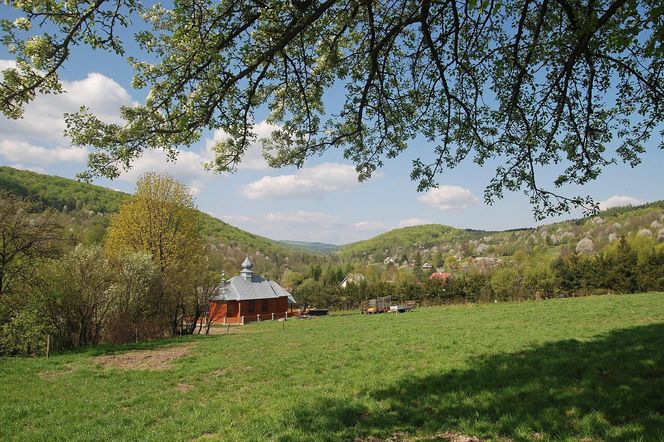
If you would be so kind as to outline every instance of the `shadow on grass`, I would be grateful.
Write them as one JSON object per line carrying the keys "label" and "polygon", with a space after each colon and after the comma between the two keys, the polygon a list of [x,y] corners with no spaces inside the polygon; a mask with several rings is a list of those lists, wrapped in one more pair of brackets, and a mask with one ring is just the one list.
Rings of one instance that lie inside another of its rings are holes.
{"label": "shadow on grass", "polygon": [[209,338],[209,337],[198,335],[188,335],[180,337],[167,337],[150,340],[140,341],[136,343],[104,344],[84,347],[77,349],[71,349],[56,353],[61,355],[72,354],[81,354],[91,356],[111,355],[118,353],[123,353],[134,350],[153,350],[183,345],[190,344],[199,340]]}
{"label": "shadow on grass", "polygon": [[449,371],[419,378],[406,378],[397,384],[385,387],[369,387],[354,399],[345,400],[327,399],[300,404],[292,410],[298,434],[327,440],[369,437],[388,438],[393,434],[430,436],[449,430],[489,439],[504,437],[514,440],[584,439],[593,440],[664,440],[664,323],[618,330],[586,342],[571,340],[552,343],[515,353],[479,357],[470,361],[470,369]]}

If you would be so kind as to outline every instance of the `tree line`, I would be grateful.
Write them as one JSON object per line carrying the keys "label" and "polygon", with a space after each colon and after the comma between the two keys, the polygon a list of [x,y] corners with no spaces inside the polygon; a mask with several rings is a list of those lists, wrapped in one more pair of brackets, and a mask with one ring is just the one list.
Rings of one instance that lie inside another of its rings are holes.
{"label": "tree line", "polygon": [[8,192],[0,192],[0,354],[32,354],[42,352],[47,334],[51,336],[54,349],[76,348],[106,342],[127,342],[195,332],[200,319],[206,314],[208,300],[213,294],[220,276],[211,269],[207,247],[201,232],[201,223],[190,193],[186,186],[166,176],[146,174],[138,181],[135,195],[127,199],[113,218],[104,243],[100,245],[73,244],[52,210],[41,211],[39,205]]}
{"label": "tree line", "polygon": [[[312,266],[306,275],[288,271],[284,276],[284,284],[292,290],[295,297],[300,304],[315,307],[337,309],[359,309],[376,297],[391,296],[394,303],[414,301],[424,305],[477,302],[518,301],[612,293],[630,293],[646,291],[664,291],[664,245],[651,237],[632,235],[610,242],[601,252],[588,254],[579,253],[570,248],[563,248],[557,258],[548,260],[539,255],[533,256],[519,254],[516,260],[493,268],[482,268],[471,266],[464,269],[456,267],[453,271],[453,276],[447,280],[429,279],[430,273],[423,272],[416,264],[415,269],[401,269],[389,264],[381,273],[375,266],[330,266],[323,269]],[[350,271],[361,273],[365,277],[362,281],[349,284],[344,288],[339,285],[340,274],[345,276]]]}

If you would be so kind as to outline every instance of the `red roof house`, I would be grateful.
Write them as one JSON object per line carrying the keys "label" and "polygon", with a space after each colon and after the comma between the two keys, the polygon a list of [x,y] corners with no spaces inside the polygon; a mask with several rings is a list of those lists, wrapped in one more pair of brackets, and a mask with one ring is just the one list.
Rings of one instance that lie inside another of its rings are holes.
{"label": "red roof house", "polygon": [[432,280],[439,280],[443,282],[445,282],[450,279],[453,275],[452,273],[442,272],[435,272],[430,275],[429,279]]}

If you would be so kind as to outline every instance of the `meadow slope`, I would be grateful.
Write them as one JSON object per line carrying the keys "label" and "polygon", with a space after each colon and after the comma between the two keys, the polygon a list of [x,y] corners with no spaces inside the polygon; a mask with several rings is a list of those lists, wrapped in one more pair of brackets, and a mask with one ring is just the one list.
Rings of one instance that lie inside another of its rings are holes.
{"label": "meadow slope", "polygon": [[[304,440],[444,440],[444,435],[465,434],[488,440],[664,440],[664,293],[650,293],[530,302],[424,308],[403,315],[342,315],[316,319],[252,324],[234,333],[176,339],[119,347],[100,347],[43,358],[0,359],[0,440]],[[160,370],[136,369],[108,365],[132,348],[149,352],[132,354],[148,367],[161,355],[185,355],[169,363],[168,357],[155,366]]]}

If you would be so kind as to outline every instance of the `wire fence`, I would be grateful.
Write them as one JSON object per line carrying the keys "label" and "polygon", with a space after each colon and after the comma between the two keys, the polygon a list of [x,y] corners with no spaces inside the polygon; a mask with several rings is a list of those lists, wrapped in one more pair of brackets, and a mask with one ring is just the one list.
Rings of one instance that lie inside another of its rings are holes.
{"label": "wire fence", "polygon": [[215,321],[215,324],[227,325],[230,324],[239,324],[243,325],[247,323],[252,322],[272,321],[282,319],[288,319],[297,315],[293,313],[286,311],[287,312],[273,313],[266,313],[246,315],[231,317],[226,317],[220,318]]}

